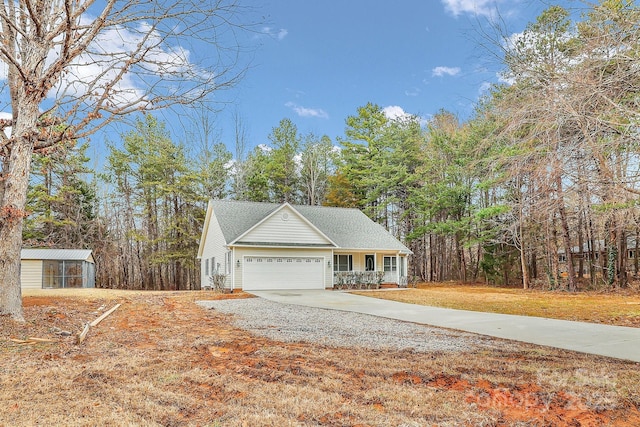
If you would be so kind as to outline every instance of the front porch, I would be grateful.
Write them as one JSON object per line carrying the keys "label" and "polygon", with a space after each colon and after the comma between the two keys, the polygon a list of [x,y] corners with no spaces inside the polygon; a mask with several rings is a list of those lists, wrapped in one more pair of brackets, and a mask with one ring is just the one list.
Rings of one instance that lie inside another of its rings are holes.
{"label": "front porch", "polygon": [[341,253],[335,252],[333,263],[333,289],[378,289],[382,287],[394,286],[403,287],[407,286],[407,257],[398,253],[379,252],[347,252]]}

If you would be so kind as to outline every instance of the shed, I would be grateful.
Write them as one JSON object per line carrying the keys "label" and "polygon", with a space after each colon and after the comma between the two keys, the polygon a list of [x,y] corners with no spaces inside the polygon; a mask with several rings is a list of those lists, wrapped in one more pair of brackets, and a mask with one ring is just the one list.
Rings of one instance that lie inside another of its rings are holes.
{"label": "shed", "polygon": [[85,249],[22,249],[21,254],[21,289],[73,288],[95,288],[95,262],[91,250]]}

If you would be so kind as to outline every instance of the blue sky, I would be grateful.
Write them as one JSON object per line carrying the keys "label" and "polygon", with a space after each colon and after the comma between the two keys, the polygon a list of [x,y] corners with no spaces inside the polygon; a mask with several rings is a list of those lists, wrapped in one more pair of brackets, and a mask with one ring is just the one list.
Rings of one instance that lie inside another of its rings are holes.
{"label": "blue sky", "polygon": [[[472,113],[474,104],[488,84],[498,81],[497,73],[502,65],[481,44],[486,42],[478,31],[499,16],[510,32],[520,32],[548,5],[542,1],[506,0],[399,0],[394,2],[379,0],[273,0],[265,2],[256,0],[257,13],[265,17],[265,23],[251,39],[255,47],[251,69],[235,89],[223,95],[234,100],[217,118],[219,138],[232,147],[232,111],[238,112],[248,133],[248,149],[267,142],[269,133],[284,118],[289,118],[296,124],[301,134],[328,135],[334,141],[344,134],[345,118],[357,113],[357,108],[371,101],[388,110],[391,114],[408,113],[428,118],[443,108],[465,119]],[[571,6],[574,1],[559,2]]]}

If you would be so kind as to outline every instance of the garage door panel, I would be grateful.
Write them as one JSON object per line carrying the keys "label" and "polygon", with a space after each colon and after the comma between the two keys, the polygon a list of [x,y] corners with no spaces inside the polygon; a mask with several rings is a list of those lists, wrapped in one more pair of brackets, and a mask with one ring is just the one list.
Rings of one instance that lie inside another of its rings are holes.
{"label": "garage door panel", "polygon": [[324,289],[324,257],[271,257],[245,256],[243,266],[243,290],[290,289]]}

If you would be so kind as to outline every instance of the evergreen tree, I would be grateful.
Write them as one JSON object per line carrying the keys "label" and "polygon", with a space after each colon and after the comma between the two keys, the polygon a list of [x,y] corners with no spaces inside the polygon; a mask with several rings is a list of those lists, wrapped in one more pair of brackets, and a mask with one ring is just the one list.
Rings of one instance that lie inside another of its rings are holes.
{"label": "evergreen tree", "polygon": [[39,247],[72,248],[92,248],[92,244],[98,237],[98,220],[96,216],[96,195],[94,184],[87,181],[87,176],[93,172],[85,164],[90,160],[86,155],[88,144],[76,145],[76,141],[70,141],[62,145],[57,146],[55,150],[47,154],[35,154],[27,201],[27,205],[30,215],[26,220],[23,231],[23,241],[26,246]]}
{"label": "evergreen tree", "polygon": [[269,159],[266,169],[273,201],[280,203],[284,202],[297,203],[300,201],[300,191],[299,168],[297,161],[301,143],[301,139],[297,132],[297,128],[290,119],[284,119],[280,121],[279,126],[272,129],[269,138],[272,144],[272,148],[269,152]]}

